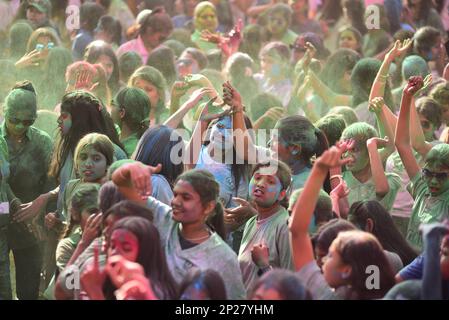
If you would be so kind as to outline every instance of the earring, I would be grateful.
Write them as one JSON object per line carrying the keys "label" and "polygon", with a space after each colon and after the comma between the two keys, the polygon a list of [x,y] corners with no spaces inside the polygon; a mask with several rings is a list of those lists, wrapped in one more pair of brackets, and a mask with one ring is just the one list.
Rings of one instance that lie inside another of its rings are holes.
{"label": "earring", "polygon": [[297,150],[292,150],[291,153],[292,155],[296,155],[300,152]]}

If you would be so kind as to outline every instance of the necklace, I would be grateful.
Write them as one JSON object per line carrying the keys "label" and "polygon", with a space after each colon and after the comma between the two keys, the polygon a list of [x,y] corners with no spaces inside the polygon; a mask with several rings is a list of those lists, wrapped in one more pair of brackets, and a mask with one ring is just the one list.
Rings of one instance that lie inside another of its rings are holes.
{"label": "necklace", "polygon": [[210,235],[209,231],[207,229],[208,234],[204,236],[196,238],[191,238],[185,237],[182,233],[182,226],[180,229],[180,233],[182,237],[186,240],[191,241],[197,241],[205,239],[209,237]]}

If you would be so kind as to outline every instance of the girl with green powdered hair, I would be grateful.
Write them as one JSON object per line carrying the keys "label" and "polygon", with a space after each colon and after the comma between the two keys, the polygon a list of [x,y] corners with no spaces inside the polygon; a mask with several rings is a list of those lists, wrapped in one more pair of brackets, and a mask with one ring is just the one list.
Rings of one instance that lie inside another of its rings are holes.
{"label": "girl with green powdered hair", "polygon": [[415,157],[410,141],[410,116],[413,97],[423,86],[423,81],[421,77],[412,77],[404,89],[395,137],[395,144],[408,175],[411,181],[410,192],[415,201],[412,211],[411,217],[407,232],[407,240],[413,245],[421,249],[423,244],[419,229],[420,224],[425,223],[430,223],[442,221],[449,217],[449,145],[445,144],[439,144],[432,147],[425,157],[423,169],[418,163]]}
{"label": "girl with green powdered hair", "polygon": [[138,88],[131,88],[127,87],[120,90],[112,101],[111,115],[114,123],[120,127],[120,140],[123,145],[128,156],[132,155],[140,138],[148,127],[148,117],[150,113],[150,108],[151,104],[149,99],[145,92]]}
{"label": "girl with green powdered hair", "polygon": [[390,173],[385,173],[380,153],[377,148],[384,148],[388,145],[388,140],[379,138],[376,129],[367,123],[359,122],[349,126],[343,131],[341,141],[354,141],[351,148],[345,153],[345,158],[350,158],[353,160],[346,165],[346,170],[342,176],[350,191],[348,198],[349,205],[357,201],[366,200],[377,200],[389,211],[393,204],[400,186],[401,180],[396,174]]}

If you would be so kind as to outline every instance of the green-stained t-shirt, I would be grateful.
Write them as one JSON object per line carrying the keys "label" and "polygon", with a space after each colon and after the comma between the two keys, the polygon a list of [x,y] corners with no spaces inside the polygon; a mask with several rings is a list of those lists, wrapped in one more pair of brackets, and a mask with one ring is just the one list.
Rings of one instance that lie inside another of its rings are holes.
{"label": "green-stained t-shirt", "polygon": [[287,31],[282,38],[281,41],[282,42],[287,45],[289,46],[294,44],[298,36],[299,35],[289,29]]}
{"label": "green-stained t-shirt", "polygon": [[271,267],[294,270],[289,239],[289,234],[288,223],[289,215],[286,209],[281,207],[278,212],[263,220],[258,220],[258,216],[254,216],[247,221],[242,239],[238,257],[239,262],[242,273],[244,284],[248,292],[250,292],[258,278],[258,268],[252,260],[251,250],[256,245],[263,243],[269,248],[269,262]]}
{"label": "green-stained t-shirt", "polygon": [[191,39],[202,51],[206,52],[213,49],[217,49],[217,45],[214,43],[206,41],[201,38],[201,32],[197,30],[194,30],[196,31],[192,34]]}
{"label": "green-stained t-shirt", "polygon": [[346,183],[350,191],[348,198],[349,205],[352,205],[355,201],[372,200],[377,200],[383,205],[386,210],[390,211],[392,207],[399,189],[401,185],[401,181],[400,177],[396,174],[392,173],[385,173],[389,186],[389,192],[381,199],[377,197],[375,189],[375,185],[373,180],[371,177],[367,182],[363,183],[356,179],[350,171],[345,171],[343,174],[343,179]]}
{"label": "green-stained t-shirt", "polygon": [[139,139],[136,132],[128,137],[122,140],[121,141],[125,149],[125,150],[129,157],[133,154],[136,148],[139,141]]}
{"label": "green-stained t-shirt", "polygon": [[[10,167],[10,176],[8,182],[14,194],[24,203],[32,201],[40,195],[49,191],[55,187],[55,183],[48,178],[48,171],[51,160],[53,149],[53,143],[49,135],[43,131],[33,127],[29,127],[27,131],[23,142],[20,145],[16,150],[12,145],[8,144],[8,148]],[[7,132],[4,121],[0,128],[1,135],[8,142]]]}
{"label": "green-stained t-shirt", "polygon": [[445,218],[449,218],[449,190],[437,196],[431,196],[426,183],[420,172],[410,182],[408,189],[415,201],[413,206],[412,213],[407,232],[407,240],[413,245],[422,250],[422,238],[419,232],[419,228],[420,224],[426,224],[443,221]]}
{"label": "green-stained t-shirt", "polygon": [[[0,127],[0,133],[7,143],[10,167],[10,174],[8,179],[8,183],[15,196],[20,199],[22,203],[30,202],[37,198],[40,194],[46,193],[54,188],[56,184],[54,180],[48,177],[48,172],[53,150],[53,143],[51,137],[43,131],[31,126],[28,129],[21,144],[11,144],[9,140],[5,122],[4,121]],[[33,245],[37,241],[34,235],[29,230],[24,223],[11,223],[8,229],[8,239],[10,247],[16,249],[25,248]],[[42,227],[43,225],[43,218],[36,222]]]}

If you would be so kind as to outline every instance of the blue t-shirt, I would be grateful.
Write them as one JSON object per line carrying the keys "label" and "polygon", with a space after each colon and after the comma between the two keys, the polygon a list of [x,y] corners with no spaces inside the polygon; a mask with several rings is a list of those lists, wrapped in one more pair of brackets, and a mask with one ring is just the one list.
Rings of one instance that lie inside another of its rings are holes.
{"label": "blue t-shirt", "polygon": [[414,259],[411,263],[402,269],[399,273],[400,277],[404,280],[422,279],[423,275],[424,263],[424,259],[423,255],[419,255],[418,257]]}

